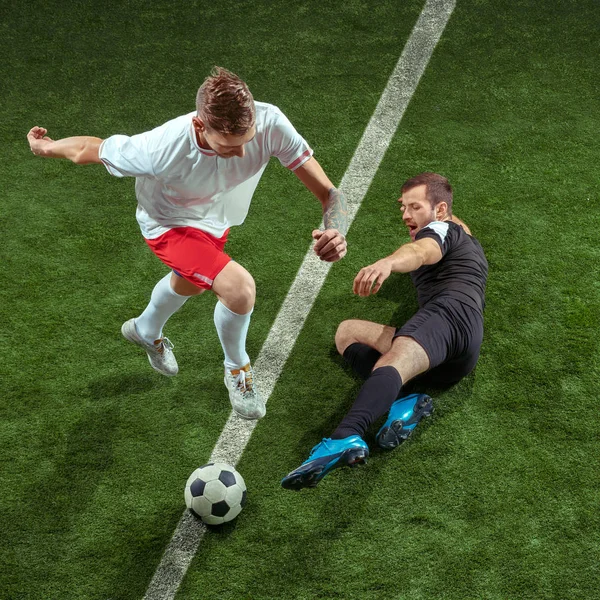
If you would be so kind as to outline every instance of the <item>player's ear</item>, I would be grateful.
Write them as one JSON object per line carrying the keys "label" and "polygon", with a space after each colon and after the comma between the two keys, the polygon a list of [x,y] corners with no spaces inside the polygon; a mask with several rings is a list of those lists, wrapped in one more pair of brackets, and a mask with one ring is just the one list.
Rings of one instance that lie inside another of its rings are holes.
{"label": "player's ear", "polygon": [[201,118],[197,116],[196,116],[192,118],[192,120],[195,130],[199,132],[204,133],[206,129],[206,125],[205,124]]}
{"label": "player's ear", "polygon": [[448,206],[446,202],[443,201],[436,205],[436,220],[441,221],[443,221],[448,215]]}

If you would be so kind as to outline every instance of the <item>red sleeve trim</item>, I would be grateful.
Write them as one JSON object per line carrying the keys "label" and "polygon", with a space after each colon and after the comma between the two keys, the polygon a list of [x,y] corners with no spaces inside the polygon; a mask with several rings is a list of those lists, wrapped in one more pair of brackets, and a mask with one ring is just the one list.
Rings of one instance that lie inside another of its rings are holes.
{"label": "red sleeve trim", "polygon": [[302,163],[306,161],[306,159],[311,157],[312,155],[312,151],[309,147],[309,149],[305,150],[302,154],[289,165],[288,164],[287,169],[294,170],[299,167]]}

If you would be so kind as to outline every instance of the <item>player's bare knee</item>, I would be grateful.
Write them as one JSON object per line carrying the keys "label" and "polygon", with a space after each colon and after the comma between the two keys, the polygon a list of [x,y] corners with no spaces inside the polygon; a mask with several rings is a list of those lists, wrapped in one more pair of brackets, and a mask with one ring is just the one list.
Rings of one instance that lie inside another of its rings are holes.
{"label": "player's bare knee", "polygon": [[237,291],[237,304],[240,309],[239,311],[234,311],[240,314],[245,314],[251,311],[254,307],[256,295],[256,288],[254,279],[250,274],[246,272],[246,277],[244,277]]}
{"label": "player's bare knee", "polygon": [[254,307],[256,292],[254,279],[247,270],[237,263],[230,261],[220,273],[215,278],[213,285],[213,291],[219,298],[222,303],[230,310],[238,314],[245,314],[251,311]]}
{"label": "player's bare knee", "polygon": [[429,369],[429,359],[427,354],[421,345],[415,340],[409,337],[403,336],[394,338],[391,348],[381,356],[375,366],[377,368],[384,366],[393,366],[400,374],[404,383]]}
{"label": "player's bare knee", "polygon": [[251,275],[246,270],[238,276],[235,281],[231,281],[225,290],[219,295],[224,304],[232,311],[238,314],[245,314],[251,311],[254,307],[256,294],[255,282]]}
{"label": "player's bare knee", "polygon": [[339,324],[335,336],[335,342],[337,350],[340,355],[343,355],[346,348],[356,341],[356,340],[353,334],[353,326],[354,320],[345,320]]}

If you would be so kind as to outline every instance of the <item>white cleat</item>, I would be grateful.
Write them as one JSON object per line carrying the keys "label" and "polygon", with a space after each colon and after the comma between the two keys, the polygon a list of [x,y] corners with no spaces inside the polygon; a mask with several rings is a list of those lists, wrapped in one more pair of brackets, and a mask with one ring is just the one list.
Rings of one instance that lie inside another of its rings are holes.
{"label": "white cleat", "polygon": [[229,392],[230,401],[234,410],[240,417],[250,420],[256,420],[265,416],[266,410],[265,404],[257,390],[254,381],[254,372],[249,363],[240,369],[229,370],[225,368],[225,377],[224,382]]}
{"label": "white cleat", "polygon": [[168,338],[164,337],[155,341],[153,344],[147,342],[140,337],[135,326],[135,319],[131,318],[122,325],[121,331],[123,336],[129,341],[143,348],[146,352],[150,363],[153,368],[160,373],[167,376],[175,376],[178,372],[178,366],[173,351],[173,345]]}

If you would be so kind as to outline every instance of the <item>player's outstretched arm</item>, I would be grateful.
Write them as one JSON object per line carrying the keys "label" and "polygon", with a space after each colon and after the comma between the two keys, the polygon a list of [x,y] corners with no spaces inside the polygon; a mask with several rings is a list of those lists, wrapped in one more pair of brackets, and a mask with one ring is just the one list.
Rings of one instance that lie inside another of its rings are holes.
{"label": "player's outstretched arm", "polygon": [[434,264],[443,258],[439,244],[430,238],[424,238],[403,245],[393,254],[370,265],[360,270],[353,283],[353,292],[358,295],[365,296],[377,293],[386,279],[394,272],[408,273],[417,269],[424,265]]}
{"label": "player's outstretched arm", "polygon": [[103,140],[99,138],[87,136],[81,136],[65,138],[57,141],[53,140],[46,135],[47,131],[44,127],[35,126],[28,132],[27,137],[31,150],[35,155],[53,158],[66,158],[77,164],[86,164],[101,163],[99,156],[99,148]]}
{"label": "player's outstretched arm", "polygon": [[324,231],[314,230],[311,235],[316,241],[314,250],[321,260],[332,262],[340,260],[347,253],[347,245],[345,237],[348,228],[347,217],[347,206],[345,198],[341,191],[334,187],[320,165],[313,157],[306,162],[294,172],[303,183],[321,202],[323,209],[323,219],[325,227]]}

